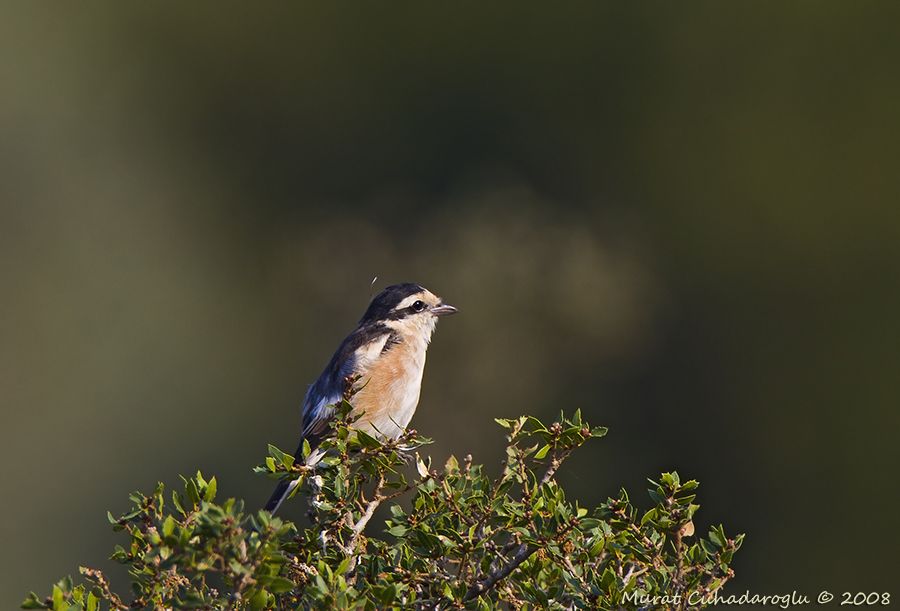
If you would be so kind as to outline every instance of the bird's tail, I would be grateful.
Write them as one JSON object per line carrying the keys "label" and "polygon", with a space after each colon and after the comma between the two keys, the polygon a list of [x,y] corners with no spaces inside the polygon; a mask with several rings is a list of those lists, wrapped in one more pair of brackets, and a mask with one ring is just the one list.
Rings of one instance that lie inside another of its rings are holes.
{"label": "bird's tail", "polygon": [[[274,515],[285,499],[289,497],[294,490],[301,482],[301,478],[297,478],[293,480],[283,480],[279,481],[273,493],[263,508]],[[308,466],[314,466],[321,458],[324,453],[318,449],[314,449],[305,461]],[[302,440],[294,454],[295,458],[302,456],[303,446]],[[309,439],[314,448],[318,447],[319,438],[311,437]]]}
{"label": "bird's tail", "polygon": [[299,479],[289,481],[285,480],[279,481],[278,485],[266,504],[265,503],[264,509],[274,515],[282,503],[299,483]]}

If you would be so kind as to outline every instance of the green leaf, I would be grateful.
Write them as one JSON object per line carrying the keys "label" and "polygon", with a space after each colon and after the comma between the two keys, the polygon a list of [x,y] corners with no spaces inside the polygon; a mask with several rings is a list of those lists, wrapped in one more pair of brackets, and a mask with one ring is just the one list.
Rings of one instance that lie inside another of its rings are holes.
{"label": "green leaf", "polygon": [[365,448],[370,449],[380,448],[381,444],[379,441],[364,431],[360,430],[356,430],[358,442]]}
{"label": "green leaf", "polygon": [[172,535],[176,526],[176,522],[172,515],[168,515],[164,521],[162,525],[162,531],[163,537],[168,537]]}
{"label": "green leaf", "polygon": [[674,471],[669,473],[663,473],[661,476],[661,482],[665,485],[671,487],[678,487],[680,482],[678,473]]}
{"label": "green leaf", "polygon": [[386,605],[390,605],[395,600],[397,593],[397,584],[392,583],[382,589],[379,596],[379,600],[382,604]]}
{"label": "green leaf", "polygon": [[550,444],[546,444],[536,451],[533,457],[538,460],[545,458],[551,448]]}
{"label": "green leaf", "polygon": [[20,607],[23,609],[46,609],[47,607],[38,597],[36,593],[30,592],[27,598],[21,603]]}
{"label": "green leaf", "polygon": [[289,494],[288,499],[293,498],[300,490],[305,480],[305,476],[301,474],[296,480],[297,484]]}
{"label": "green leaf", "polygon": [[217,482],[216,477],[212,477],[209,481],[207,485],[206,489],[204,493],[204,500],[211,503],[214,499],[217,491]]}
{"label": "green leaf", "polygon": [[52,598],[52,608],[56,611],[62,611],[63,609],[64,599],[63,592],[58,585],[54,585],[52,591],[51,600]]}
{"label": "green leaf", "polygon": [[657,490],[649,489],[648,493],[653,502],[658,505],[663,505],[665,502],[665,497]]}
{"label": "green leaf", "polygon": [[451,474],[459,471],[459,467],[457,459],[454,455],[450,455],[448,459],[446,460],[444,468],[446,472]]}
{"label": "green leaf", "polygon": [[277,594],[288,592],[294,589],[294,583],[288,579],[283,577],[275,577],[268,586],[271,592]]}
{"label": "green leaf", "polygon": [[277,447],[272,444],[268,444],[268,450],[269,456],[273,457],[277,462],[282,463],[286,454],[286,453],[281,450]]}
{"label": "green leaf", "polygon": [[185,491],[186,495],[193,505],[197,505],[199,503],[200,499],[199,491],[195,482],[193,479],[186,480]]}
{"label": "green leaf", "polygon": [[253,594],[249,599],[249,605],[251,610],[256,611],[261,611],[267,607],[268,599],[268,594],[266,590],[260,589]]}
{"label": "green leaf", "polygon": [[186,513],[183,507],[180,495],[178,492],[173,490],[172,495],[172,500],[173,504],[179,513],[186,516]]}
{"label": "green leaf", "polygon": [[709,532],[708,537],[713,543],[719,547],[724,547],[726,542],[725,538],[724,533],[721,526],[711,528]]}

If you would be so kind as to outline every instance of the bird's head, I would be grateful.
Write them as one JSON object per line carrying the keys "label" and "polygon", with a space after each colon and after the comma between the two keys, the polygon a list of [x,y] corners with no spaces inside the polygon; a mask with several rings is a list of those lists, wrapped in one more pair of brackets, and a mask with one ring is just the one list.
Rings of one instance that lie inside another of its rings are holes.
{"label": "bird's head", "polygon": [[404,337],[421,337],[429,341],[438,317],[457,313],[457,308],[443,302],[441,298],[418,284],[407,283],[389,286],[375,296],[361,319],[360,324],[382,323]]}

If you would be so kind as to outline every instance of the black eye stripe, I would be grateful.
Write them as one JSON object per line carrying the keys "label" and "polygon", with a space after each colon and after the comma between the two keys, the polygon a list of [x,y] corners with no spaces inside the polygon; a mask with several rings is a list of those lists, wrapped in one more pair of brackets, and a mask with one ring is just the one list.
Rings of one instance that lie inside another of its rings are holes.
{"label": "black eye stripe", "polygon": [[389,312],[384,318],[384,320],[401,320],[409,316],[421,313],[427,309],[428,305],[424,302],[418,299],[416,302],[406,307]]}
{"label": "black eye stripe", "polygon": [[387,314],[384,318],[384,320],[401,320],[411,315],[417,313],[410,309],[412,307],[408,307],[400,310],[395,310]]}
{"label": "black eye stripe", "polygon": [[397,319],[409,313],[406,309],[400,310],[395,309],[403,300],[424,291],[423,287],[417,284],[405,283],[387,287],[374,297],[360,321],[361,323]]}

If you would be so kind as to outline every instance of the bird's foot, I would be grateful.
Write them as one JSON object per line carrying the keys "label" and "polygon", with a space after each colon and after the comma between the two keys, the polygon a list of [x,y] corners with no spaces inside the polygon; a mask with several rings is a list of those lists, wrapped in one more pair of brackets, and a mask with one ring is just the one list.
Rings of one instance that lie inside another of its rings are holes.
{"label": "bird's foot", "polygon": [[401,461],[406,465],[408,465],[414,461],[416,457],[415,447],[411,446],[397,446],[397,454]]}

